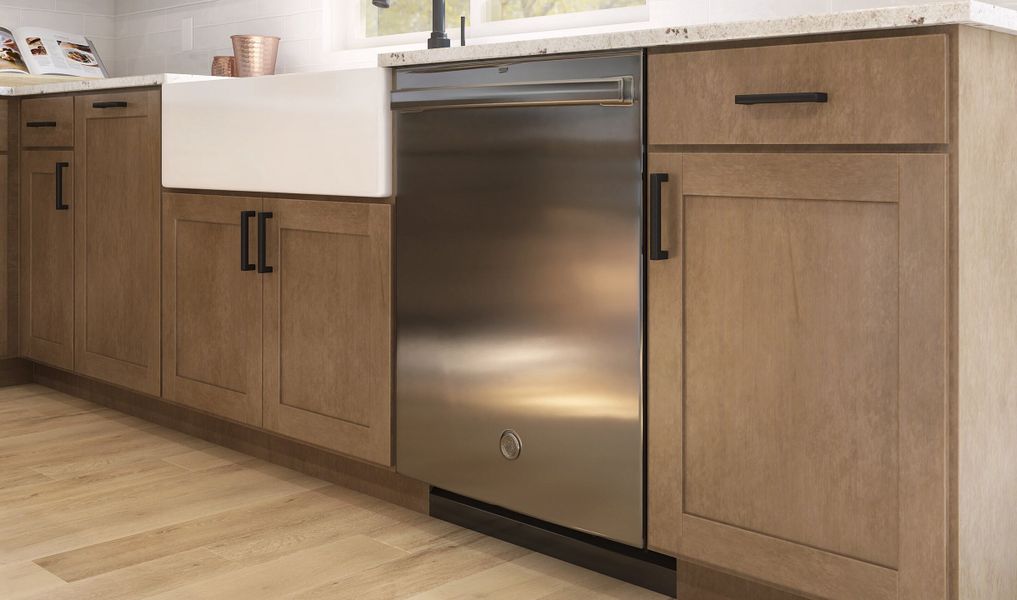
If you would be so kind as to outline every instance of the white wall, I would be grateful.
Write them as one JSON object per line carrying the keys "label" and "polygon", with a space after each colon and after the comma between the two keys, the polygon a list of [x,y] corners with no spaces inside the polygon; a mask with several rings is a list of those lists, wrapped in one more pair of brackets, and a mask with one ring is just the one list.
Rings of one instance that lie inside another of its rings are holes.
{"label": "white wall", "polygon": [[[352,0],[0,0],[0,23],[18,21],[84,32],[94,37],[108,66],[115,75],[141,74],[159,72],[208,73],[212,55],[232,53],[229,38],[231,34],[267,34],[282,36],[278,72],[307,71],[347,65],[363,66],[375,63],[373,49],[326,53],[326,4],[360,1]],[[772,18],[801,14],[814,14],[875,7],[921,4],[936,0],[648,0],[651,26]],[[183,49],[185,33],[181,22],[189,17],[193,25],[192,49]],[[998,0],[997,3],[1017,8],[1017,0]],[[418,47],[422,47],[426,36],[421,35]]]}
{"label": "white wall", "polygon": [[[323,0],[116,0],[116,32],[117,48],[111,69],[118,75],[166,72],[208,74],[212,55],[232,54],[230,34],[276,35],[281,37],[278,72],[292,72],[320,59],[322,44]],[[184,51],[182,21],[188,17],[192,20],[192,49]]]}
{"label": "white wall", "polygon": [[[0,0],[0,26],[10,28],[27,25],[54,29],[71,33],[82,33],[88,36],[96,45],[101,57],[106,61],[116,57],[115,38],[115,0]],[[112,70],[113,66],[107,63],[107,67]]]}

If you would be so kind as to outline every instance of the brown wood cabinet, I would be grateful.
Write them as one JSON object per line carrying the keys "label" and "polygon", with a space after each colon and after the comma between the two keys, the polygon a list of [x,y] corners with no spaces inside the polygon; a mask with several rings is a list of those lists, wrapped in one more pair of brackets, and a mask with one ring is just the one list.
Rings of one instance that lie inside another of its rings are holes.
{"label": "brown wood cabinet", "polygon": [[[391,305],[390,206],[379,204],[166,193],[164,203],[163,254],[164,334],[164,398],[268,430],[378,464],[391,465]],[[246,221],[248,228],[248,258],[242,258],[241,231]],[[265,237],[257,236],[262,223]]]}
{"label": "brown wood cabinet", "polygon": [[944,598],[947,592],[947,345],[948,159],[942,154],[651,154],[649,171],[669,175],[662,187],[662,244],[671,256],[648,266],[649,543],[653,548],[817,598],[845,600]]}
{"label": "brown wood cabinet", "polygon": [[[262,297],[263,277],[253,269],[242,272],[240,267],[241,221],[246,218],[251,224],[255,212],[260,211],[263,201],[258,198],[166,193],[163,205],[162,261],[163,284],[163,398],[254,426],[262,426]],[[253,225],[248,236],[252,252],[256,247]],[[250,211],[250,217],[241,217],[243,211]]]}
{"label": "brown wood cabinet", "polygon": [[268,257],[272,272],[265,275],[264,302],[265,425],[267,429],[380,464],[391,465],[391,307],[390,206],[382,204],[301,201],[266,199],[264,210],[272,215],[267,239]]}
{"label": "brown wood cabinet", "polygon": [[25,133],[20,145],[65,145],[66,151],[23,149],[20,182],[20,348],[23,356],[151,395],[161,393],[160,282],[160,96],[157,89],[23,100],[21,115],[22,131],[52,129],[52,134]]}
{"label": "brown wood cabinet", "polygon": [[[965,26],[761,42],[651,49],[648,54],[649,171],[669,174],[662,186],[662,242],[670,257],[648,263],[648,540],[654,548],[711,569],[813,599],[1002,600],[1017,598],[1017,477],[1017,402],[1017,280],[1014,226],[1017,221],[1017,121],[1011,116],[1017,93],[1011,79],[994,75],[1017,69],[1017,36]],[[783,102],[751,106],[734,104],[732,94],[829,92],[828,103]],[[700,576],[688,596],[740,600],[762,596],[734,583],[706,590],[724,577]]]}
{"label": "brown wood cabinet", "polygon": [[46,96],[21,100],[20,116],[21,147],[72,147],[74,143],[75,126],[74,115],[75,100],[73,96]]}
{"label": "brown wood cabinet", "polygon": [[[654,54],[648,65],[648,118],[654,125],[647,130],[650,145],[737,144],[893,144],[946,143],[949,139],[949,39],[945,33],[923,35],[800,43],[789,40],[773,46],[706,49],[679,46]],[[822,102],[743,104],[735,101],[752,102],[754,96],[805,92],[826,94]]]}
{"label": "brown wood cabinet", "polygon": [[75,343],[74,368],[79,373],[152,395],[160,394],[161,375],[160,352],[160,127],[159,91],[79,95],[75,99],[75,199]]}
{"label": "brown wood cabinet", "polygon": [[74,217],[77,204],[74,195],[74,154],[69,151],[26,151],[21,154],[20,193],[20,347],[22,356],[65,369],[73,369],[74,335],[74,292],[73,288],[74,250]]}

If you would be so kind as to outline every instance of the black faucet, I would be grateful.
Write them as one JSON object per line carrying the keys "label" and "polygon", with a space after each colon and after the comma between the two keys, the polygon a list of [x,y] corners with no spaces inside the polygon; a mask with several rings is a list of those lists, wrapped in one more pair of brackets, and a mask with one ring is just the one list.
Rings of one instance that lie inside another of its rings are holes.
{"label": "black faucet", "polygon": [[[433,30],[428,41],[428,48],[445,48],[450,47],[451,43],[445,31],[445,0],[432,0],[432,16]],[[372,4],[379,8],[390,8],[390,0],[372,0]]]}

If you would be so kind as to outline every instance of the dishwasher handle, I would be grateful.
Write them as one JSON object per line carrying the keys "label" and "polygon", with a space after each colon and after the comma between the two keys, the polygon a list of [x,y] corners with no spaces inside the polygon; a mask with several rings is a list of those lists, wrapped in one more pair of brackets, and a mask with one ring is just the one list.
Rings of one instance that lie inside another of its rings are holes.
{"label": "dishwasher handle", "polygon": [[424,88],[399,90],[391,92],[391,109],[412,111],[440,109],[489,107],[584,105],[628,106],[633,104],[634,94],[633,88],[634,82],[631,76],[609,78],[504,84],[496,84],[456,87]]}

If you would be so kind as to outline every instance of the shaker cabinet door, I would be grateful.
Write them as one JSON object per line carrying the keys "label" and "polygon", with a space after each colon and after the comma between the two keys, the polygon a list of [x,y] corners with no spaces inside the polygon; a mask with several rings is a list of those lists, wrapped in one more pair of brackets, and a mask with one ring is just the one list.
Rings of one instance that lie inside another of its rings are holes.
{"label": "shaker cabinet door", "polygon": [[72,370],[74,359],[74,216],[77,206],[74,191],[74,155],[68,151],[26,151],[21,154],[20,195],[20,345],[21,356],[67,370]]}
{"label": "shaker cabinet door", "polygon": [[158,90],[76,96],[75,112],[75,237],[75,372],[157,397],[161,388],[160,333],[160,119]]}
{"label": "shaker cabinet door", "polygon": [[264,293],[264,335],[265,427],[278,433],[378,464],[391,465],[391,206],[382,204],[266,199],[260,218],[267,231],[267,258]]}
{"label": "shaker cabinet door", "polygon": [[254,217],[263,202],[257,198],[166,193],[163,205],[163,389],[163,398],[213,414],[254,426],[262,425],[262,277],[254,270],[253,260],[256,249]]}
{"label": "shaker cabinet door", "polygon": [[660,244],[669,257],[648,263],[648,337],[649,543],[653,548],[812,597],[834,600],[945,599],[947,587],[947,338],[947,158],[942,155],[729,154],[651,154],[649,172],[669,175],[660,186]]}

